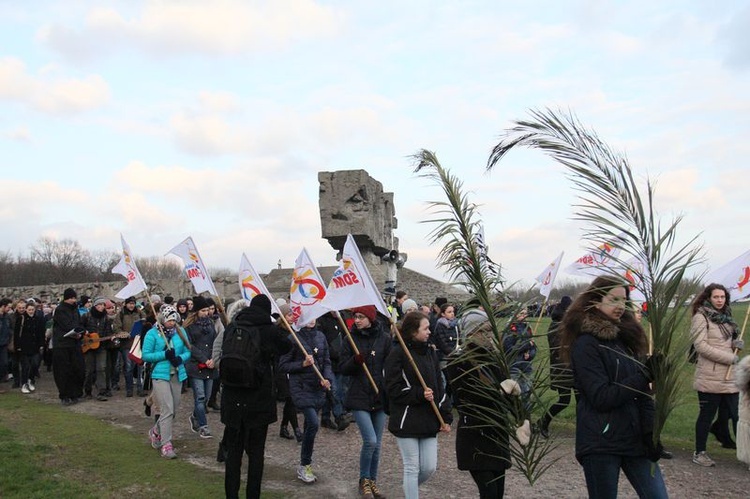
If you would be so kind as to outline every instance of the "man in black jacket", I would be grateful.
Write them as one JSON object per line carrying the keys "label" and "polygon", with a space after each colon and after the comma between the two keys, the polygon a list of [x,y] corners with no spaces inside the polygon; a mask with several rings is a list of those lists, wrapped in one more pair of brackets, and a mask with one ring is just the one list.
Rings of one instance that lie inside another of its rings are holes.
{"label": "man in black jacket", "polygon": [[53,318],[53,375],[62,405],[70,405],[76,403],[83,394],[83,385],[85,369],[80,344],[80,334],[66,337],[66,334],[73,330],[81,329],[81,318],[76,305],[77,293],[71,288],[66,288],[64,293],[62,302],[56,307]]}
{"label": "man in black jacket", "polygon": [[285,333],[280,334],[271,322],[271,303],[267,296],[262,294],[254,297],[249,307],[239,311],[224,333],[224,338],[228,337],[236,327],[260,336],[261,354],[261,380],[258,389],[222,386],[221,421],[225,424],[224,443],[227,452],[225,464],[225,493],[227,498],[238,498],[243,451],[249,455],[246,498],[260,498],[264,459],[264,451],[268,426],[277,420],[276,401],[273,370],[274,360],[279,356],[289,351],[292,346]]}

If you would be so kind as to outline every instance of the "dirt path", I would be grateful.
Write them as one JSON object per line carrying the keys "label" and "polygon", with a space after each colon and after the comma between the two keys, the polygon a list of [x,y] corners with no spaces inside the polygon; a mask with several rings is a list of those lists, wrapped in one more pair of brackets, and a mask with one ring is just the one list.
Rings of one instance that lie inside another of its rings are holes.
{"label": "dirt path", "polygon": [[[356,498],[360,441],[356,426],[352,425],[343,433],[321,428],[318,434],[312,466],[320,481],[307,487],[296,479],[295,467],[299,458],[299,444],[278,437],[278,423],[270,427],[266,450],[264,488],[285,491],[291,498]],[[691,463],[691,449],[674,449],[675,459],[660,462],[670,495],[674,498],[750,498],[750,471],[728,451],[723,451],[712,441],[708,450],[717,462],[716,468],[702,468]],[[516,470],[510,470],[506,480],[506,498],[576,498],[587,497],[582,470],[573,456],[573,434],[566,432],[553,436],[558,444],[553,456],[559,459],[533,487]],[[205,441],[190,431],[187,419],[192,403],[192,393],[187,391],[183,396],[175,427],[175,449],[180,459],[188,460],[196,465],[223,472],[223,468],[215,459],[218,441],[223,430],[218,412],[208,414],[209,424],[216,438]],[[462,499],[477,497],[477,493],[469,474],[455,469],[454,439],[453,433],[439,436],[438,472],[421,487],[421,498]],[[148,445],[146,433],[153,420],[144,416],[142,397],[126,398],[123,390],[107,402],[87,401],[68,408],[60,409],[89,414],[127,429],[142,438],[144,445]],[[400,456],[394,438],[385,431],[378,483],[389,499],[402,497]],[[36,392],[28,396],[59,405],[51,373],[43,373]],[[620,485],[620,497],[636,497],[623,476]],[[220,497],[224,491],[217,491],[211,497]]]}

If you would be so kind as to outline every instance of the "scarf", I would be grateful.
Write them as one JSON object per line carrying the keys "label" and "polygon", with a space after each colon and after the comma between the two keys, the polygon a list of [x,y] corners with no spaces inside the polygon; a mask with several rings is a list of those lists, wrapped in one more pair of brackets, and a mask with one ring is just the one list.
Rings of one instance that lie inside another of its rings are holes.
{"label": "scarf", "polygon": [[711,322],[717,324],[725,339],[731,338],[736,339],[736,333],[737,325],[734,321],[731,314],[731,310],[728,305],[724,307],[724,312],[717,310],[707,301],[703,305],[701,308],[701,313]]}

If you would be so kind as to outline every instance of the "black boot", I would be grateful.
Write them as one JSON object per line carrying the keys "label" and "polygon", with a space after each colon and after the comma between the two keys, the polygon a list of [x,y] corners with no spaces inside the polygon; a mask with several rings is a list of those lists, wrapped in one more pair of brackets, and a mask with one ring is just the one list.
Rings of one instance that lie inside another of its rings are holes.
{"label": "black boot", "polygon": [[285,425],[280,428],[280,431],[279,436],[282,438],[291,440],[295,438],[290,432],[287,426]]}

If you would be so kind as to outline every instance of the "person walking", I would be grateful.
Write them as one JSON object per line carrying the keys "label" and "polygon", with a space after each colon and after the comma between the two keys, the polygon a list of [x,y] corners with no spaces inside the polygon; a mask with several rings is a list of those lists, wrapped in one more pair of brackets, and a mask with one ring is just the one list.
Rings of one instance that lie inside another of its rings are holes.
{"label": "person walking", "polygon": [[77,292],[71,288],[65,288],[61,302],[55,309],[53,317],[53,375],[62,405],[69,405],[77,403],[83,394],[83,385],[85,374],[85,369],[80,340],[83,332],[82,322],[77,305]]}
{"label": "person walking", "polygon": [[659,466],[655,464],[660,458],[660,446],[653,444],[654,401],[649,392],[649,384],[652,380],[650,365],[653,361],[644,359],[648,350],[645,332],[629,308],[629,283],[617,277],[599,276],[573,301],[563,319],[561,344],[562,360],[570,364],[577,393],[575,454],[583,468],[589,497],[593,499],[617,498],[620,471],[624,473],[640,498],[661,499],[668,496]]}
{"label": "person walking", "polygon": [[189,422],[191,430],[202,438],[213,438],[207,422],[206,410],[207,399],[212,392],[216,373],[212,352],[214,342],[217,336],[213,319],[209,315],[209,305],[206,299],[197,295],[194,299],[194,306],[183,323],[189,340],[192,346],[190,359],[186,365],[187,376],[189,377],[194,399],[194,405],[193,410],[189,416]]}
{"label": "person walking", "polygon": [[[419,499],[419,485],[424,482],[435,472],[437,464],[437,440],[436,436],[438,432],[449,432],[452,420],[451,405],[443,387],[438,357],[434,347],[428,341],[430,334],[428,317],[420,312],[413,312],[404,316],[401,333],[403,340],[413,359],[427,387],[423,389],[413,365],[409,361],[406,353],[400,344],[393,346],[386,360],[385,369],[386,389],[390,407],[388,429],[396,438],[403,462],[403,488],[406,499]],[[436,404],[445,424],[441,425],[431,405]]]}
{"label": "person walking", "polygon": [[[350,342],[344,340],[340,360],[341,372],[350,377],[350,383],[345,402],[346,409],[351,410],[362,439],[359,463],[359,494],[365,499],[384,498],[377,485],[377,480],[382,437],[386,419],[383,395],[385,391],[383,372],[385,361],[391,349],[391,337],[376,320],[377,314],[375,306],[368,305],[353,308],[354,324],[351,334],[359,353],[355,354]],[[365,365],[378,389],[377,394],[365,372]]]}
{"label": "person walking", "polygon": [[16,319],[13,342],[13,348],[20,363],[20,381],[22,393],[28,394],[35,391],[35,373],[38,368],[41,354],[44,344],[44,320],[36,315],[36,306],[34,301],[30,300],[26,306],[25,313]]}
{"label": "person walking", "polygon": [[[744,342],[738,338],[738,328],[732,317],[730,306],[730,294],[722,284],[711,283],[692,302],[692,316],[690,332],[697,358],[693,387],[698,392],[699,412],[695,427],[695,450],[692,461],[700,466],[711,467],[716,465],[706,452],[706,444],[713,419],[720,407],[724,406],[731,421],[736,435],[737,428],[739,391],[732,376],[727,376],[731,366],[740,360],[733,349],[742,349]],[[726,420],[722,427],[727,428]]]}

